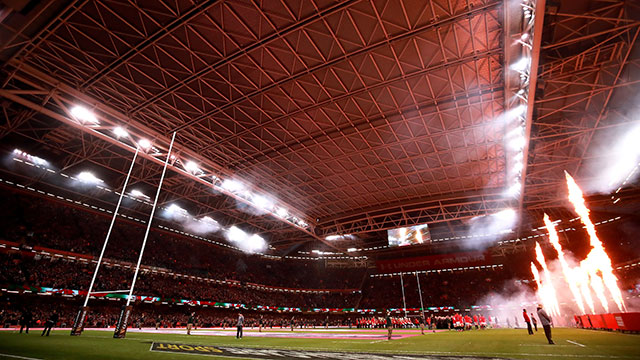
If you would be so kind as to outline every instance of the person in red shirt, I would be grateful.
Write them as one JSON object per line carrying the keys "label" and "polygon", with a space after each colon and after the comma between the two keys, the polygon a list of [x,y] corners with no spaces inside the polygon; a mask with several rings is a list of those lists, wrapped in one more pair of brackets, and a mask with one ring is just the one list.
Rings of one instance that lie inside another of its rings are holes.
{"label": "person in red shirt", "polygon": [[485,329],[487,324],[486,323],[486,319],[484,315],[481,315],[480,318],[480,325],[481,329]]}
{"label": "person in red shirt", "polygon": [[473,318],[473,322],[477,331],[478,327],[479,329],[479,322],[478,315],[474,315]]}
{"label": "person in red shirt", "polygon": [[465,330],[471,330],[472,326],[472,320],[471,316],[467,315],[466,314],[464,318],[465,326]]}
{"label": "person in red shirt", "polygon": [[533,331],[530,318],[527,313],[526,309],[523,309],[523,316],[524,320],[527,325],[528,333],[529,335],[533,335],[534,334]]}

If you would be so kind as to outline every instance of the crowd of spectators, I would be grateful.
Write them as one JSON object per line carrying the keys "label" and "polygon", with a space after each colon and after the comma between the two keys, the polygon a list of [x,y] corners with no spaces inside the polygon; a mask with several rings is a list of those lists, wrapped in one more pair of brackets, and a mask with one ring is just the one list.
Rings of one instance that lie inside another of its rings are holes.
{"label": "crowd of spectators", "polygon": [[[136,295],[192,300],[199,300],[256,305],[296,307],[330,307],[335,308],[354,307],[360,293],[312,293],[284,292],[248,288],[242,284],[219,284],[197,279],[185,278],[164,274],[143,271],[139,274],[135,290]],[[87,290],[94,270],[93,264],[55,258],[26,257],[20,253],[12,255],[0,253],[0,284],[6,287],[12,285],[40,287],[49,287],[57,289]],[[133,275],[133,269],[103,265],[94,285],[94,291],[120,291],[129,289]]]}
{"label": "crowd of spectators", "polygon": [[[359,268],[346,272],[341,269],[326,267],[323,261],[315,261],[290,259],[282,260],[267,258],[254,254],[249,254],[213,245],[207,242],[167,232],[154,228],[150,233],[142,263],[146,265],[174,269],[197,276],[219,279],[227,279],[273,286],[310,289],[359,288],[366,270]],[[0,210],[3,221],[0,230],[0,238],[29,246],[38,246],[97,256],[102,248],[110,220],[108,215],[75,208],[41,198],[16,194],[4,189],[0,189],[5,204]],[[133,262],[137,261],[145,229],[143,224],[118,219],[115,225],[104,257],[117,260]],[[168,222],[166,226],[172,226],[181,230],[180,225]],[[220,242],[226,242],[212,233],[211,237]]]}
{"label": "crowd of spectators", "polygon": [[[416,276],[412,275],[386,277],[369,277],[368,270],[363,268],[339,269],[328,267],[321,261],[284,259],[278,260],[239,252],[213,245],[206,242],[155,229],[151,233],[143,261],[143,265],[168,269],[172,272],[212,279],[233,281],[223,284],[163,273],[141,272],[136,284],[135,294],[177,299],[198,300],[255,305],[313,308],[355,308],[366,309],[409,308],[449,306],[464,308],[477,304],[490,293],[508,290],[518,276],[503,269],[515,267],[507,266],[485,270],[449,271],[420,274],[421,303]],[[22,196],[0,189],[5,203],[0,209],[2,220],[0,239],[18,243],[26,247],[41,246],[81,254],[96,256],[101,249],[109,221],[108,217],[36,197]],[[94,264],[0,249],[0,286],[37,286],[68,289],[87,290],[94,268]],[[118,221],[104,257],[118,261],[136,262],[143,235],[144,226]],[[105,265],[101,269],[93,291],[111,291],[128,289],[132,280],[133,269]],[[164,306],[141,311],[141,321],[146,324],[153,322],[160,316],[172,326],[181,322],[182,310]],[[331,292],[325,293],[281,292],[249,287],[247,282],[289,288],[316,289],[361,289],[361,292]],[[91,321],[98,325],[110,326],[116,320],[119,307],[105,305],[103,311],[95,311]],[[201,309],[202,323],[224,324],[225,315],[217,309]],[[274,322],[283,322],[291,316],[274,313],[262,314],[274,318]],[[60,321],[68,321],[78,307],[66,310]],[[636,280],[623,282],[626,288],[637,292]],[[46,303],[37,317],[47,313],[53,305]],[[5,319],[15,315],[15,309],[5,308]]]}

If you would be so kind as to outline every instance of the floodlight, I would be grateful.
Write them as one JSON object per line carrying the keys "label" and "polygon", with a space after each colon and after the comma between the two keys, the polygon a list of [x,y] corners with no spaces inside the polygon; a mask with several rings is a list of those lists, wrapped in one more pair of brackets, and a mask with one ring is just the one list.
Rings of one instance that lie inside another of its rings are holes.
{"label": "floodlight", "polygon": [[529,68],[531,59],[527,57],[523,57],[516,62],[511,65],[511,69],[512,69],[519,72],[523,72]]}
{"label": "floodlight", "polygon": [[250,252],[254,252],[262,250],[266,247],[266,243],[264,239],[255,233],[254,235],[253,235],[247,239],[245,248]]}
{"label": "floodlight", "polygon": [[521,134],[516,137],[508,141],[508,145],[510,149],[515,150],[520,150],[524,148],[526,141],[526,140],[522,134]]}
{"label": "floodlight", "polygon": [[276,209],[276,215],[282,218],[286,218],[288,215],[288,211],[285,209],[280,207]]}
{"label": "floodlight", "polygon": [[253,195],[251,198],[252,203],[258,207],[264,209],[269,210],[273,205],[273,204],[270,200],[265,197],[261,195]]}
{"label": "floodlight", "polygon": [[95,184],[102,183],[103,181],[90,172],[86,171],[85,172],[81,172],[77,177],[79,180],[83,182]]}
{"label": "floodlight", "polygon": [[497,213],[493,214],[493,216],[500,219],[505,221],[509,221],[515,219],[516,215],[516,211],[510,208],[508,208]]}
{"label": "floodlight", "polygon": [[171,204],[166,210],[169,214],[183,214],[183,215],[187,213],[187,211],[179,206],[175,204]]}
{"label": "floodlight", "polygon": [[519,194],[521,189],[521,185],[520,183],[516,183],[512,185],[506,190],[506,195],[511,196],[515,196]]}
{"label": "floodlight", "polygon": [[79,105],[75,106],[71,109],[71,113],[76,119],[82,123],[86,123],[97,124],[99,123],[99,121],[93,112],[83,106]]}
{"label": "floodlight", "polygon": [[207,223],[213,224],[217,224],[217,221],[208,216],[205,216],[201,218],[201,221]]}
{"label": "floodlight", "polygon": [[187,172],[196,173],[200,171],[200,170],[199,166],[194,162],[192,161],[188,161],[184,166],[185,170],[189,171]]}
{"label": "floodlight", "polygon": [[227,239],[233,242],[241,242],[247,238],[247,234],[243,231],[235,226],[231,226],[227,231],[226,233]]}
{"label": "floodlight", "polygon": [[138,141],[138,144],[142,149],[147,150],[151,148],[152,144],[149,140],[143,138]]}
{"label": "floodlight", "polygon": [[523,169],[523,162],[519,161],[518,161],[514,163],[513,168],[513,169],[515,173],[520,173]]}
{"label": "floodlight", "polygon": [[135,189],[130,192],[130,193],[132,196],[140,198],[140,197],[145,198],[149,198],[149,197],[140,191],[136,189]]}
{"label": "floodlight", "polygon": [[124,128],[120,127],[117,127],[113,129],[113,133],[115,134],[117,138],[126,137],[128,137],[129,134],[128,133]]}

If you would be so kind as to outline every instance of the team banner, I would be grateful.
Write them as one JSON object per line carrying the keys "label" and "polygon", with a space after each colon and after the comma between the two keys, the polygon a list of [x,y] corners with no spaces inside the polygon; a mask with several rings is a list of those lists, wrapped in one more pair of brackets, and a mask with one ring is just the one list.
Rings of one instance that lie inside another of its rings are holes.
{"label": "team banner", "polygon": [[491,257],[489,253],[477,251],[473,252],[464,252],[436,255],[388,260],[380,260],[376,262],[376,266],[379,273],[389,273],[413,271],[424,270],[432,270],[486,265],[491,263]]}
{"label": "team banner", "polygon": [[[245,347],[195,345],[161,342],[153,342],[150,351],[175,353],[218,356],[219,357],[239,358],[248,359],[312,359],[335,360],[359,360],[363,359],[372,360],[402,359],[445,360],[451,359],[450,356],[431,355],[421,354],[384,354],[329,351],[303,350],[277,349],[265,349]],[[463,357],[468,360],[481,359],[476,357],[468,357]]]}

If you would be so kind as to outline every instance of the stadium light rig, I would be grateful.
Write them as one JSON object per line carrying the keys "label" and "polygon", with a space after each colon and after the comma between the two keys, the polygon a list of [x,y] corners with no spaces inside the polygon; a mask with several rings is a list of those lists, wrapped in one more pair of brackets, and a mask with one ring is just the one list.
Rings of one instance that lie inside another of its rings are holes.
{"label": "stadium light rig", "polygon": [[[180,156],[180,152],[174,152],[170,157],[170,164],[176,170],[183,170],[183,173],[197,181],[212,187],[211,188],[259,210],[268,212],[267,214],[296,227],[315,237],[312,227],[302,216],[296,216],[286,208],[285,204],[278,201],[268,194],[257,191],[240,179],[235,179],[225,173],[221,174],[219,169],[212,170],[210,166],[196,163],[196,159],[186,159]],[[103,126],[85,126],[90,132],[131,150],[136,148],[145,153],[147,158],[151,157],[159,163],[163,162],[155,157],[163,154],[164,147],[162,143],[155,145],[147,138],[139,136],[148,133],[144,130],[138,133],[135,129],[128,129],[114,121],[114,117],[131,126],[126,116],[119,116],[113,112],[109,112],[109,116],[99,120],[95,113],[89,108],[82,105],[72,103],[68,111],[69,115],[67,119],[71,122],[86,125],[99,125],[103,119],[107,124]],[[186,155],[189,151],[183,151]],[[153,135],[154,139],[159,140]]]}
{"label": "stadium light rig", "polygon": [[142,138],[137,143],[140,148],[146,151],[147,151],[152,148],[152,144],[148,139]]}
{"label": "stadium light rig", "polygon": [[533,27],[535,20],[535,4],[530,0],[521,0],[519,4],[520,12],[519,22],[522,30],[513,37],[514,41],[512,45],[520,48],[514,50],[519,53],[517,59],[508,66],[508,71],[514,72],[517,77],[513,80],[518,84],[510,83],[509,87],[516,86],[513,90],[513,97],[508,101],[512,110],[507,111],[507,126],[512,127],[506,133],[504,138],[505,148],[505,156],[508,160],[508,164],[505,182],[506,188],[503,195],[510,198],[518,198],[521,194],[524,168],[526,160],[524,154],[527,143],[526,135],[526,117],[528,108],[530,89],[530,78],[532,62]]}
{"label": "stadium light rig", "polygon": [[132,197],[139,198],[149,199],[149,196],[146,195],[139,190],[135,189],[133,190],[131,190],[130,194]]}
{"label": "stadium light rig", "polygon": [[91,124],[95,125],[99,124],[99,121],[93,112],[85,107],[80,105],[75,105],[71,110],[71,115],[78,121],[83,124]]}
{"label": "stadium light rig", "polygon": [[49,162],[39,157],[35,156],[32,155],[19,149],[14,149],[13,152],[14,159],[19,158],[27,161],[39,166],[46,167],[48,167],[49,163]]}
{"label": "stadium light rig", "polygon": [[78,174],[77,179],[82,182],[92,184],[100,184],[104,181],[96,177],[93,173],[86,171],[85,171]]}
{"label": "stadium light rig", "polygon": [[114,134],[118,139],[128,137],[129,135],[127,131],[123,128],[118,126],[119,127],[114,128],[113,131]]}
{"label": "stadium light rig", "polygon": [[190,173],[193,174],[197,174],[201,172],[201,171],[198,165],[193,161],[187,161],[184,165],[184,169]]}

